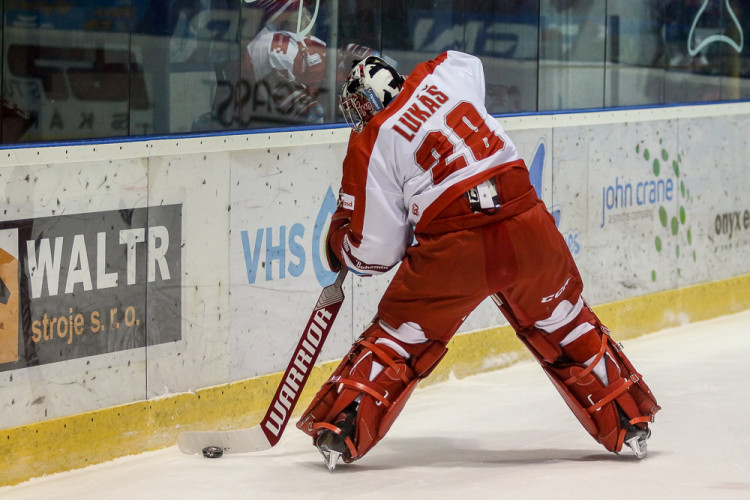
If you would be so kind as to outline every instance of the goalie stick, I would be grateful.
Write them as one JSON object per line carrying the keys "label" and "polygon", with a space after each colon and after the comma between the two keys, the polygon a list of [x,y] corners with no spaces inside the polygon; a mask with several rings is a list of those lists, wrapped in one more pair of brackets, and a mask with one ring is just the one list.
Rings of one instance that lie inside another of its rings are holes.
{"label": "goalie stick", "polygon": [[296,404],[319,355],[328,334],[344,300],[342,285],[349,269],[342,267],[334,283],[324,288],[313,311],[266,413],[260,424],[250,428],[225,431],[190,431],[181,433],[178,437],[178,447],[183,453],[190,454],[200,453],[205,447],[219,447],[226,453],[242,453],[266,450],[277,444],[290,418]]}

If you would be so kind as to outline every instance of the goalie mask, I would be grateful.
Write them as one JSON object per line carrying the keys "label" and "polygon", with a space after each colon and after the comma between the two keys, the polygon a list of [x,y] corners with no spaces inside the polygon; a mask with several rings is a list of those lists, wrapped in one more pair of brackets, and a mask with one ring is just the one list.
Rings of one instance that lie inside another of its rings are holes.
{"label": "goalie mask", "polygon": [[342,87],[340,109],[347,123],[357,132],[361,132],[366,124],[379,112],[393,100],[401,90],[405,78],[382,59],[376,56],[370,56],[355,64]]}

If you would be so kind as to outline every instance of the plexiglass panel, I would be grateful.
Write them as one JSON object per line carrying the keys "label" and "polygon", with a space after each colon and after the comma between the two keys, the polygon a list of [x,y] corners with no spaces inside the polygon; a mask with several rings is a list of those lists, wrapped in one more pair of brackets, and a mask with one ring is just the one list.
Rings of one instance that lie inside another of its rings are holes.
{"label": "plexiglass panel", "polygon": [[750,20],[750,0],[510,0],[499,2],[472,0],[162,0],[40,1],[4,0],[2,34],[2,144],[111,137],[198,133],[306,126],[342,122],[335,98],[353,61],[369,54],[380,54],[406,75],[420,62],[447,50],[462,50],[479,56],[485,64],[487,106],[493,114],[590,109],[748,99],[750,63],[744,41]]}

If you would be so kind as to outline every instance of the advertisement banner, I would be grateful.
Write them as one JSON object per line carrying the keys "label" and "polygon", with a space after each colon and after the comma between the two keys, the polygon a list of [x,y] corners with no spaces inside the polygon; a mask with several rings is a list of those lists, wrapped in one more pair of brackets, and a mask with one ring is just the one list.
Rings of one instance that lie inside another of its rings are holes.
{"label": "advertisement banner", "polygon": [[0,312],[0,371],[39,365],[181,340],[181,277],[182,205],[158,206],[0,222]]}

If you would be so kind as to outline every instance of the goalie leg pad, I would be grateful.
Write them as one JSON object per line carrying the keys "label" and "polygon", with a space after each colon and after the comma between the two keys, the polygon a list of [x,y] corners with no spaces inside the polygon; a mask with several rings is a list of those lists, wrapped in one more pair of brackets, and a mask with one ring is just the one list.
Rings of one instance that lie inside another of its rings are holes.
{"label": "goalie leg pad", "polygon": [[413,345],[400,342],[389,336],[376,322],[368,328],[343,359],[330,378],[321,388],[298,422],[297,427],[315,440],[321,431],[329,430],[338,434],[342,431],[335,425],[344,411],[357,407],[353,435],[346,438],[347,451],[341,457],[346,462],[351,462],[362,457],[384,437],[401,411],[420,380],[426,377],[439,362],[447,351],[444,344],[434,341]]}
{"label": "goalie leg pad", "polygon": [[[627,433],[634,431],[636,427],[646,430],[660,408],[649,388],[622,351],[621,347],[612,340],[607,330],[597,321],[593,328],[570,344],[561,348],[561,356],[554,360],[543,359],[534,346],[543,342],[543,349],[549,347],[549,340],[546,333],[535,329],[519,332],[519,336],[537,357],[546,373],[580,422],[591,435],[609,451],[620,452]],[[603,368],[601,375],[593,373],[596,367]],[[594,353],[592,347],[598,347]]]}
{"label": "goalie leg pad", "polygon": [[534,327],[522,327],[502,297],[497,296],[495,302],[517,332],[518,336],[534,355],[564,400],[589,434],[609,451],[620,452],[626,437],[639,429],[648,432],[648,425],[660,409],[650,389],[622,351],[621,346],[613,341],[607,328],[603,326],[596,315],[581,298],[582,307],[572,307],[569,319],[551,331]]}

